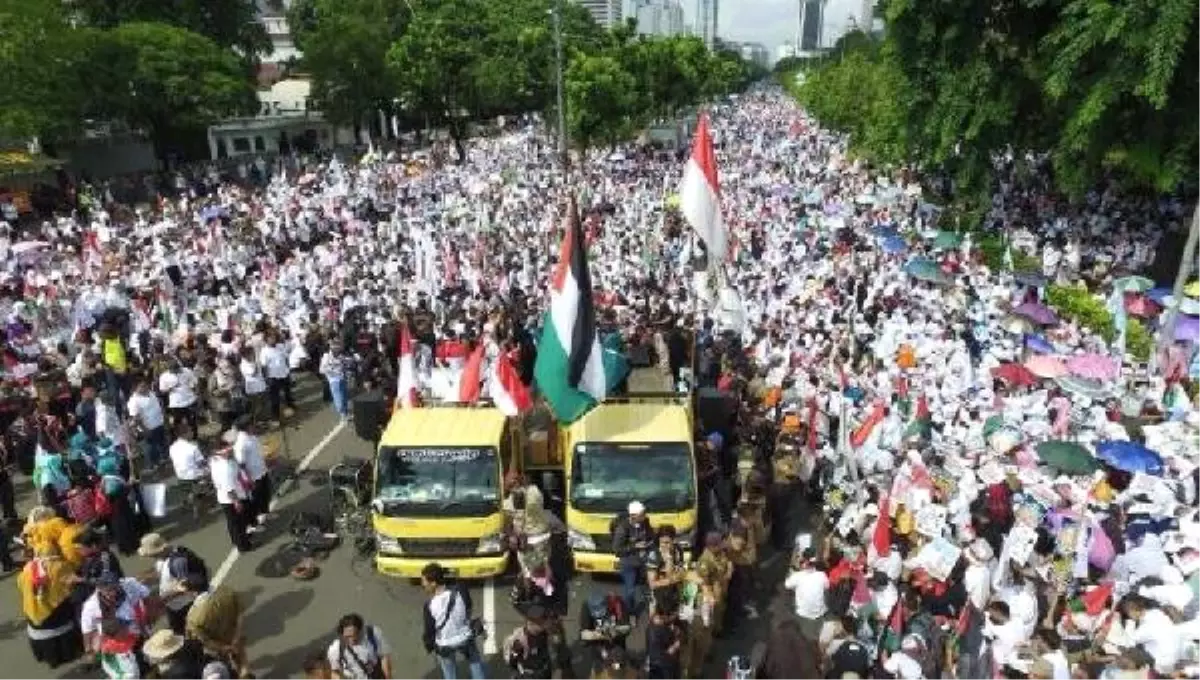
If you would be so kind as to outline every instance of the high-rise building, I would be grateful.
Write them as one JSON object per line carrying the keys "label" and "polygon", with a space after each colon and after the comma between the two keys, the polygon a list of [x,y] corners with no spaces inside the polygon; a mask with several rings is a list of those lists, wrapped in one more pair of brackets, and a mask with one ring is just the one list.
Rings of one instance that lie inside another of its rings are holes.
{"label": "high-rise building", "polygon": [[859,23],[861,30],[869,34],[873,31],[874,21],[874,0],[862,0],[860,11]]}
{"label": "high-rise building", "polygon": [[684,33],[684,19],[682,7],[679,0],[638,0],[635,4],[638,32],[645,35],[672,36]]}
{"label": "high-rise building", "polygon": [[825,0],[800,0],[797,33],[797,52],[807,52],[822,49],[824,11]]}
{"label": "high-rise building", "polygon": [[695,27],[694,34],[699,37],[710,47],[715,46],[716,36],[716,22],[717,0],[697,0],[695,19]]}
{"label": "high-rise building", "polygon": [[619,25],[623,20],[623,0],[578,0],[580,5],[587,9],[599,25],[607,29]]}

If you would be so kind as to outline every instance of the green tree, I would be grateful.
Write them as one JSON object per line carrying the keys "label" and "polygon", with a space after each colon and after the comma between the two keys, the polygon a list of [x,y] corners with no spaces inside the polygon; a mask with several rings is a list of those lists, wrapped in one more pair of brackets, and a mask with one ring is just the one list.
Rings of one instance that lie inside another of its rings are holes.
{"label": "green tree", "polygon": [[1182,183],[1195,183],[1200,124],[1198,114],[1197,27],[1197,4],[1190,0],[1144,0],[1136,2],[1119,2],[1108,0],[1068,0],[1055,27],[1041,42],[1047,71],[1045,89],[1053,105],[1063,107],[1066,119],[1053,147],[1054,166],[1060,182],[1075,192],[1083,191],[1108,170],[1116,170],[1134,184],[1167,191]]}
{"label": "green tree", "polygon": [[467,121],[486,107],[484,97],[500,90],[501,86],[485,82],[480,86],[479,80],[497,75],[499,70],[489,65],[486,55],[490,38],[488,4],[482,0],[434,0],[422,4],[404,33],[390,48],[387,58],[397,85],[396,89],[403,106],[426,117],[432,124],[445,124],[455,144],[460,162],[465,160],[465,148],[462,143],[467,131]]}
{"label": "green tree", "polygon": [[92,33],[72,30],[63,4],[55,0],[0,0],[0,91],[0,136],[13,140],[37,136],[52,137],[66,133],[76,127],[87,104],[85,89],[86,48]]}
{"label": "green tree", "polygon": [[601,143],[613,144],[633,133],[638,99],[636,95],[637,82],[616,57],[606,54],[591,55],[579,53],[573,56],[566,72],[567,126],[574,144],[585,151]]}
{"label": "green tree", "polygon": [[222,47],[234,48],[254,62],[261,56],[271,54],[271,44],[263,24],[258,21],[258,7],[255,0],[67,0],[66,4],[82,24],[103,29],[112,29],[126,23],[148,22],[169,24],[204,35]]}
{"label": "green tree", "polygon": [[258,108],[254,88],[245,79],[239,55],[202,35],[175,26],[158,23],[126,23],[106,33],[108,38],[96,47],[104,57],[108,78],[103,85],[109,89],[113,114],[146,131],[155,147],[158,157],[165,160],[171,143],[178,136],[199,131],[225,117],[252,113]]}
{"label": "green tree", "polygon": [[675,36],[666,38],[647,37],[626,46],[620,50],[622,64],[638,81],[638,88],[648,112],[658,117],[669,117],[682,108],[695,103],[701,98],[712,56],[699,38],[688,36]]}
{"label": "green tree", "polygon": [[412,14],[406,0],[299,0],[289,9],[288,20],[303,55],[300,66],[311,79],[313,100],[322,114],[335,124],[357,126],[376,110],[393,111],[396,87],[387,64],[387,53],[393,43],[402,36]]}

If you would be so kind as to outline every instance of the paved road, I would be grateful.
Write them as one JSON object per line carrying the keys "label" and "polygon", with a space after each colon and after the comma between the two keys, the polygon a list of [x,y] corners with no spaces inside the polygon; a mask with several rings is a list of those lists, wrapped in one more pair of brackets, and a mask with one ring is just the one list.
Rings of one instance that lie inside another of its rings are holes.
{"label": "paved road", "polygon": [[[285,431],[286,445],[279,473],[287,479],[278,486],[276,518],[253,552],[241,556],[231,551],[220,513],[213,509],[197,520],[170,495],[171,512],[155,526],[170,540],[189,546],[206,560],[217,579],[241,592],[249,604],[246,629],[252,666],[259,677],[299,677],[304,657],[327,646],[339,616],[354,611],[381,627],[393,649],[394,668],[398,677],[439,677],[434,660],[421,647],[423,592],[410,582],[376,575],[369,561],[354,558],[350,546],[340,547],[321,563],[321,577],[304,584],[286,576],[287,519],[299,511],[324,512],[328,506],[325,481],[328,467],[346,456],[369,457],[371,446],[356,437],[352,427],[340,426],[329,407],[323,405],[314,381],[304,381],[298,390],[299,410]],[[76,666],[51,671],[35,663],[28,649],[13,577],[0,583],[0,677],[77,677],[89,675]],[[493,655],[496,637],[504,638],[521,621],[508,602],[508,582],[474,584],[471,592],[478,611],[494,632],[484,650]],[[716,647],[707,677],[723,677],[725,660],[730,654],[747,653],[755,640],[763,638],[769,616],[739,627]],[[583,597],[596,588],[616,588],[616,584],[581,577],[572,582],[572,613]],[[127,573],[140,573],[152,566],[149,560],[133,556],[121,559]],[[763,580],[772,590],[779,583],[780,560],[765,571]],[[492,677],[508,677],[507,670],[498,666],[492,656]],[[22,493],[22,510],[29,508],[31,493],[26,487]],[[568,635],[575,638],[575,615],[568,622]],[[631,645],[641,647],[640,635],[635,632]]]}

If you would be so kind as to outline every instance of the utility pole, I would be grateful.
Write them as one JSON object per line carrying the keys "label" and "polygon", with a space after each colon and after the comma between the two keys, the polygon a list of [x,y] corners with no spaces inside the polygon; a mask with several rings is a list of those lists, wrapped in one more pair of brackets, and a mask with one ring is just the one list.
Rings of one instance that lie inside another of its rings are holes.
{"label": "utility pole", "polygon": [[1190,278],[1196,261],[1198,240],[1200,236],[1200,203],[1198,203],[1194,211],[1188,238],[1184,247],[1182,257],[1172,291],[1172,298],[1175,304],[1167,309],[1164,321],[1155,350],[1161,352],[1174,341],[1175,327],[1183,297],[1183,289]]}
{"label": "utility pole", "polygon": [[562,0],[556,0],[555,5],[552,10],[556,61],[556,99],[558,134],[558,147],[559,159],[564,178],[568,172],[569,160],[569,153],[568,134],[566,124],[566,118],[564,88],[564,74],[563,51],[561,22]]}

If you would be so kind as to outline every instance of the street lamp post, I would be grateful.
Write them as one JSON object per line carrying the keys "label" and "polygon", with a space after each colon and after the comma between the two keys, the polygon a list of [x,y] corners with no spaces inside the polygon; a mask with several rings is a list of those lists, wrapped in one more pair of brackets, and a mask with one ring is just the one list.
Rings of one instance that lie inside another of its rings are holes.
{"label": "street lamp post", "polygon": [[1183,298],[1183,290],[1192,272],[1196,259],[1197,246],[1200,239],[1200,205],[1197,205],[1194,211],[1188,238],[1185,244],[1181,260],[1172,291],[1172,298],[1175,304],[1166,311],[1155,351],[1160,352],[1174,342],[1174,330],[1178,319],[1179,307]]}
{"label": "street lamp post", "polygon": [[563,51],[561,23],[562,0],[555,0],[555,5],[552,11],[556,62],[556,98],[558,139],[557,139],[559,159],[564,177],[568,171],[569,160],[568,151],[568,134],[566,124],[566,118],[564,88],[564,74]]}

